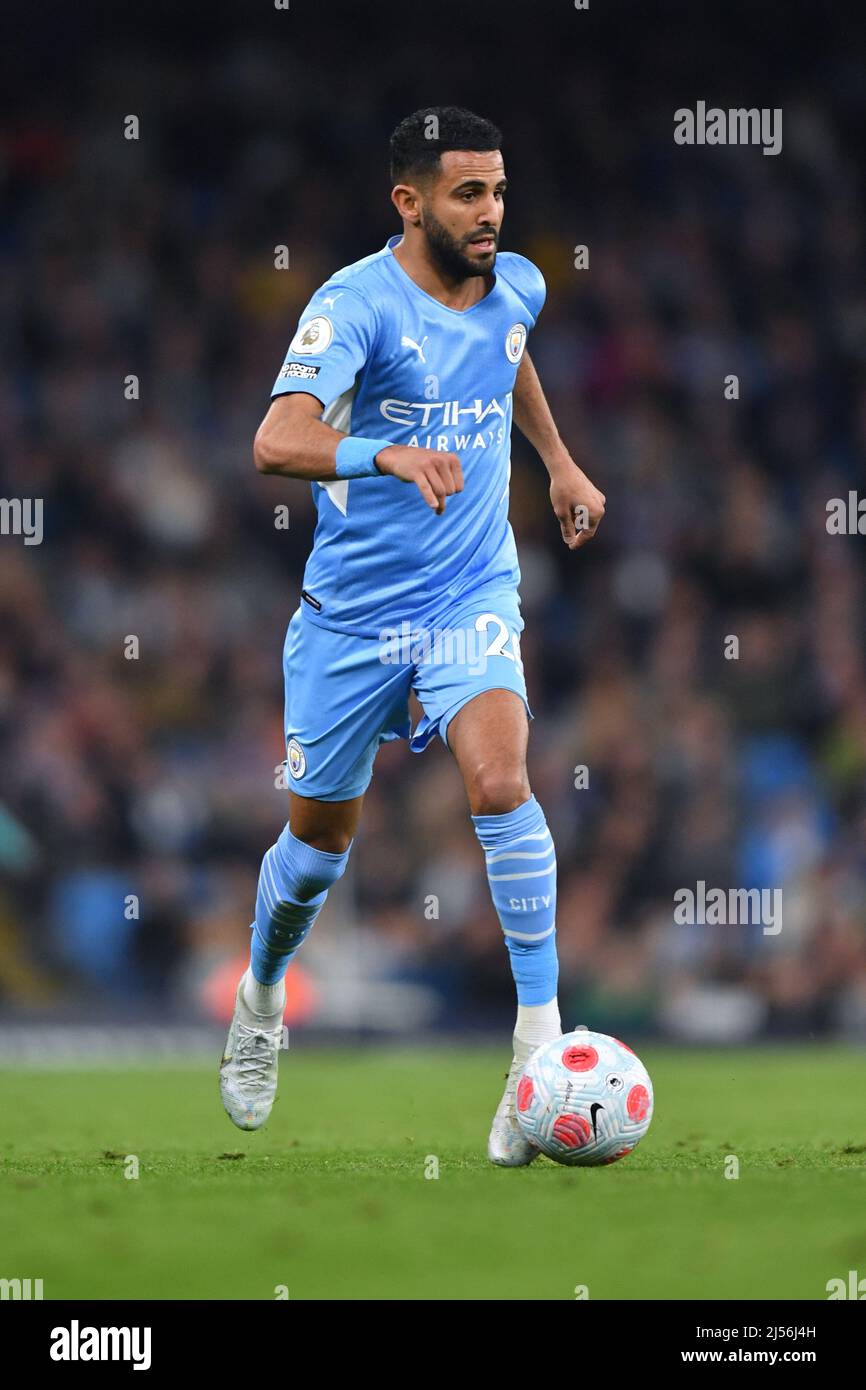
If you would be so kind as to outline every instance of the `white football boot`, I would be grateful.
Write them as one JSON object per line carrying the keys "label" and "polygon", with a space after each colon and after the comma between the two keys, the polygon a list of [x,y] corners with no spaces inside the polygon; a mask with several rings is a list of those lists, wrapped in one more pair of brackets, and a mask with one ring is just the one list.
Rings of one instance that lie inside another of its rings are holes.
{"label": "white football boot", "polygon": [[524,1166],[530,1164],[541,1152],[527,1137],[521,1129],[516,1113],[517,1087],[521,1072],[536,1047],[523,1042],[515,1035],[513,1039],[514,1055],[507,1077],[505,1090],[494,1117],[488,1140],[487,1154],[490,1161],[500,1166]]}
{"label": "white football boot", "polygon": [[244,1130],[256,1130],[268,1119],[276,1096],[279,1053],[283,1038],[282,1009],[279,1016],[280,1022],[275,1026],[264,1026],[262,1017],[253,1013],[243,999],[244,974],[238,986],[235,1008],[220,1068],[220,1091],[225,1110],[235,1125]]}

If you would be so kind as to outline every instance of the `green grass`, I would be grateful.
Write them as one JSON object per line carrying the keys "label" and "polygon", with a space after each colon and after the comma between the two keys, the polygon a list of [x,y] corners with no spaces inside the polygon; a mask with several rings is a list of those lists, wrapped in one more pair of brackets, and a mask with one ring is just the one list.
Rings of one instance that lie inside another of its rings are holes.
{"label": "green grass", "polygon": [[[641,1049],[655,1082],[656,1115],[648,1136],[629,1158],[608,1168],[568,1170],[541,1158],[524,1170],[498,1170],[485,1159],[486,1135],[507,1059],[493,1051],[317,1051],[297,1048],[282,1059],[282,1090],[268,1127],[251,1136],[234,1129],[221,1111],[215,1069],[0,1073],[0,1277],[42,1277],[46,1298],[273,1298],[276,1285],[287,1285],[290,1299],[574,1299],[575,1285],[587,1285],[591,1299],[679,1298],[824,1299],[826,1281],[856,1268],[866,1276],[866,1116],[863,1054],[814,1046],[785,1050],[700,1053]],[[139,1159],[139,1180],[125,1179],[123,1155]],[[723,1177],[728,1154],[740,1158],[739,1180]],[[426,1156],[438,1157],[439,1180],[424,1179]]]}

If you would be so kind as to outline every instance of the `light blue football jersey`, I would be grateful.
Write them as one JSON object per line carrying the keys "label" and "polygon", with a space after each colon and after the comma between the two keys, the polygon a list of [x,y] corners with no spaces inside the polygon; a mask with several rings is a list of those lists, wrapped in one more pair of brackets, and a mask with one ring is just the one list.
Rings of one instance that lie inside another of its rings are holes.
{"label": "light blue football jersey", "polygon": [[311,393],[324,405],[323,421],[348,434],[457,453],[464,475],[464,492],[447,498],[444,515],[434,513],[415,486],[385,475],[312,484],[319,518],[302,585],[312,601],[300,605],[306,618],[332,629],[372,637],[407,620],[415,627],[428,627],[457,600],[475,588],[493,582],[516,587],[520,579],[515,543],[508,519],[512,388],[528,335],[544,303],[546,288],[541,272],[525,257],[508,251],[496,254],[494,285],[484,298],[465,311],[450,309],[421,289],[392,255],[401,235],[392,236],[381,250],[335,273],[308,301],[272,395],[296,391]]}

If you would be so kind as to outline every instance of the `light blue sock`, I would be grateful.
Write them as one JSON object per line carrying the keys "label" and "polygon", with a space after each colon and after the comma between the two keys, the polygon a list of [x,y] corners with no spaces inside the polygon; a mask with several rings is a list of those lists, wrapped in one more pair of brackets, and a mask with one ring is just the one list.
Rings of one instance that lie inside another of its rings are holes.
{"label": "light blue sock", "polygon": [[505,936],[519,1005],[544,1005],[556,996],[558,979],[555,922],[556,892],[556,862],[554,845],[541,808],[532,795],[529,800],[514,810],[502,815],[472,816],[478,838],[486,853],[486,865],[492,898]]}
{"label": "light blue sock", "polygon": [[290,960],[309,932],[326,899],[328,889],[344,872],[351,847],[341,854],[320,851],[297,839],[287,824],[275,845],[265,854],[260,871],[254,924],[252,924],[251,963],[252,974],[261,985],[274,985],[283,978]]}

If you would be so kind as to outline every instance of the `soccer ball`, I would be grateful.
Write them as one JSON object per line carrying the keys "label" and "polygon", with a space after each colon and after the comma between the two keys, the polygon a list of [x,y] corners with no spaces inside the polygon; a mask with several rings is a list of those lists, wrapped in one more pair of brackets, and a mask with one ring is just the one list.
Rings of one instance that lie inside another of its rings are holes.
{"label": "soccer ball", "polygon": [[592,1166],[612,1163],[630,1153],[649,1128],[653,1110],[653,1091],[650,1077],[636,1054],[622,1042],[608,1035],[580,1028],[538,1047],[526,1063],[517,1086],[517,1118],[524,1133],[546,1156],[568,1166]]}

